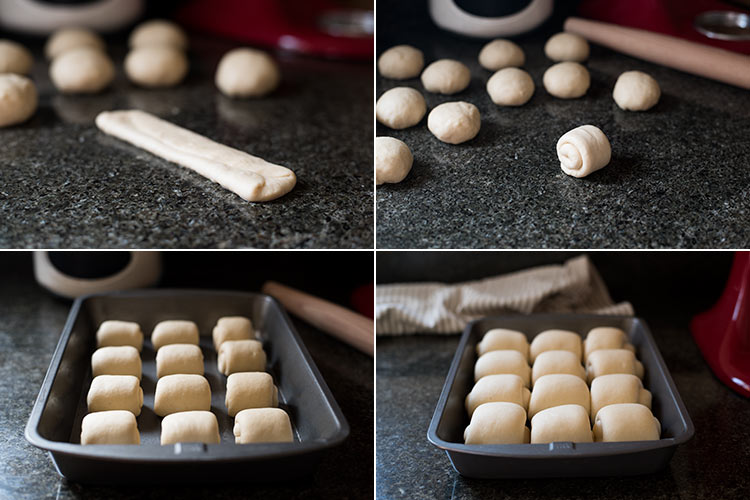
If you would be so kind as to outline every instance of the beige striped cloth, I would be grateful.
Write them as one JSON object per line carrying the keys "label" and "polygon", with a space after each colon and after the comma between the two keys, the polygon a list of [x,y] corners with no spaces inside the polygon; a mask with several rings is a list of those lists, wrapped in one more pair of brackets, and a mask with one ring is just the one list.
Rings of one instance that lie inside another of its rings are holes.
{"label": "beige striped cloth", "polygon": [[587,256],[583,255],[572,259],[561,265],[548,265],[481,280],[449,285],[440,283],[423,283],[379,285],[376,289],[376,330],[378,335],[397,335],[419,333],[456,333],[462,331],[468,322],[485,316],[521,313],[525,314],[546,312],[573,313],[590,313],[614,315],[634,315],[634,310],[629,302],[613,303],[605,284]]}

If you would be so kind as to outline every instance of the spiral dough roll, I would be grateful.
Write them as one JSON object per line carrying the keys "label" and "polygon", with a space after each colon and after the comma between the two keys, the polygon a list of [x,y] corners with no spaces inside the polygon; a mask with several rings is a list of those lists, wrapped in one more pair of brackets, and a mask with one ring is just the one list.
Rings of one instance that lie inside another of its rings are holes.
{"label": "spiral dough roll", "polygon": [[560,138],[557,144],[557,152],[563,172],[574,177],[584,177],[604,167],[611,161],[611,147],[608,139],[600,129],[592,125],[584,125],[569,131]]}

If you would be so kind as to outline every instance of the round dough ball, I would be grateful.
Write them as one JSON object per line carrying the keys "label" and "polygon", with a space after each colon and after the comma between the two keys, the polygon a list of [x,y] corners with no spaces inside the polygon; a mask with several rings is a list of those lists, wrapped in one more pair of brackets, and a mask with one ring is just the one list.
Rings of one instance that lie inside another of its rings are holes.
{"label": "round dough ball", "polygon": [[420,122],[426,112],[426,104],[424,99],[420,92],[415,89],[408,87],[397,87],[387,91],[377,100],[376,107],[376,116],[378,121],[389,128],[396,129],[404,129],[415,125]]}
{"label": "round dough ball", "polygon": [[502,39],[497,39],[490,42],[483,47],[479,54],[479,64],[488,70],[495,71],[508,67],[521,67],[525,62],[525,55],[522,49],[516,44],[508,40]]}
{"label": "round dough ball", "polygon": [[613,92],[613,97],[618,106],[623,110],[640,111],[644,111],[649,109],[658,103],[661,93],[658,82],[648,74],[638,71],[628,71],[621,74],[616,81]]}
{"label": "round dough ball", "polygon": [[230,97],[260,97],[272,92],[278,85],[280,81],[280,71],[275,61],[266,53],[262,51],[248,48],[237,48],[226,53],[219,62],[215,77],[215,82],[220,91]]}
{"label": "round dough ball", "polygon": [[422,72],[421,79],[423,85],[426,91],[443,94],[454,94],[466,89],[469,85],[471,78],[470,70],[467,66],[458,61],[450,59],[442,59],[432,63]]}
{"label": "round dough ball", "polygon": [[375,165],[376,171],[375,176],[377,185],[385,183],[397,183],[402,181],[407,175],[411,169],[413,162],[413,156],[407,145],[403,142],[395,138],[389,137],[377,137],[375,143]]}
{"label": "round dough ball", "polygon": [[480,113],[476,106],[470,103],[460,101],[441,104],[433,109],[428,116],[428,129],[441,141],[452,144],[459,144],[471,140],[478,134],[481,124]]}
{"label": "round dough ball", "polygon": [[64,93],[96,93],[107,87],[114,80],[114,65],[108,56],[100,50],[87,47],[81,47],[66,51],[54,59],[50,67],[50,76],[57,89]]}
{"label": "round dough ball", "polygon": [[13,73],[21,75],[25,75],[29,73],[33,64],[33,57],[30,51],[20,44],[10,40],[0,40],[0,73]]}
{"label": "round dough ball", "polygon": [[63,53],[75,48],[79,48],[86,47],[102,51],[105,51],[105,44],[103,40],[99,35],[92,31],[84,28],[65,28],[57,31],[50,37],[45,46],[45,55],[50,61]]}
{"label": "round dough ball", "polygon": [[136,27],[131,34],[129,40],[129,48],[139,48],[151,46],[167,46],[175,48],[179,50],[186,50],[188,46],[187,34],[176,24],[171,21],[156,19],[141,24]]}
{"label": "round dough ball", "polygon": [[588,70],[580,64],[575,62],[562,62],[554,65],[547,69],[543,76],[543,84],[548,93],[558,98],[567,99],[577,98],[585,95],[590,85],[590,76]]}
{"label": "round dough ball", "polygon": [[171,87],[180,83],[186,75],[188,70],[188,62],[185,54],[181,51],[172,47],[164,46],[147,46],[134,49],[126,56],[124,64],[126,74],[132,82],[142,86],[154,88],[161,87]]}
{"label": "round dough ball", "polygon": [[505,106],[521,106],[530,100],[534,92],[535,87],[532,78],[526,71],[516,68],[505,68],[498,71],[488,80],[486,88],[493,102],[498,105]]}
{"label": "round dough ball", "polygon": [[0,74],[0,127],[3,127],[24,122],[34,113],[37,107],[37,92],[34,83],[26,77],[14,74]]}
{"label": "round dough ball", "polygon": [[582,37],[576,34],[563,32],[551,37],[546,43],[544,49],[546,56],[553,61],[566,61],[581,62],[588,59],[590,50],[588,42]]}
{"label": "round dough ball", "polygon": [[424,59],[422,51],[411,46],[407,45],[398,45],[391,48],[382,53],[378,60],[378,68],[380,73],[383,77],[400,80],[418,77],[424,66]]}

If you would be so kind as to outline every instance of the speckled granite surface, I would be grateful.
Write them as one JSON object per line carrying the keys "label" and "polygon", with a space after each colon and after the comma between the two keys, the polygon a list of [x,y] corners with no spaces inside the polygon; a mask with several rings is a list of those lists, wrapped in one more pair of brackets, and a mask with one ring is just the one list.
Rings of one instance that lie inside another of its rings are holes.
{"label": "speckled granite surface", "polygon": [[[415,155],[412,171],[401,184],[377,186],[377,247],[384,248],[746,248],[750,231],[750,143],[745,136],[750,124],[750,92],[627,57],[594,45],[587,65],[593,82],[586,96],[575,100],[553,99],[542,87],[542,74],[552,63],[542,54],[546,32],[519,41],[527,56],[525,68],[531,75],[537,88],[529,103],[517,108],[495,106],[484,89],[491,72],[478,65],[477,56],[484,42],[457,37],[416,23],[417,14],[400,16],[392,13],[379,15],[377,54],[393,45],[408,42],[424,51],[426,63],[442,58],[458,58],[470,67],[473,78],[468,89],[452,96],[425,93],[419,78],[400,82],[377,76],[377,97],[390,88],[405,85],[422,91],[429,111],[443,102],[462,100],[478,105],[483,125],[476,139],[457,146],[440,142],[427,130],[426,117],[417,126],[396,132],[378,123],[375,133],[403,139]],[[555,149],[557,140],[566,132],[585,123],[600,127],[611,141],[614,156],[609,166],[581,180],[562,173]],[[625,70],[642,70],[659,81],[663,94],[658,106],[645,113],[622,112],[610,97],[617,76]],[[378,11],[416,9],[413,4],[388,1]]]}
{"label": "speckled granite surface", "polygon": [[[191,70],[184,84],[170,90],[143,90],[130,85],[123,75],[124,44],[109,47],[118,71],[114,87],[96,96],[65,96],[56,92],[49,79],[47,65],[37,48],[33,77],[41,94],[37,114],[24,125],[0,129],[0,220],[0,247],[13,248],[268,248],[373,248],[372,145],[372,71],[370,63],[342,63],[278,53],[284,80],[278,91],[263,99],[232,101],[219,93],[213,83],[214,69],[221,55],[236,44],[197,36],[192,37]],[[100,132],[92,121],[101,110],[140,108],[215,140],[292,169],[299,179],[296,188],[286,196],[269,203],[249,203],[190,170],[162,160]]]}

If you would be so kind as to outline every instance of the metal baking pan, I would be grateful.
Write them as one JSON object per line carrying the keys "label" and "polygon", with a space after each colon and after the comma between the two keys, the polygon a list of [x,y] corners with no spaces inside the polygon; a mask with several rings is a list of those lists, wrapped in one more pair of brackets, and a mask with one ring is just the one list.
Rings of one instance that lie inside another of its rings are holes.
{"label": "metal baking pan", "polygon": [[[480,478],[564,477],[620,476],[652,473],[667,466],[677,446],[689,440],[694,435],[694,427],[650,332],[644,321],[638,318],[612,316],[561,314],[489,317],[469,323],[463,333],[428,430],[428,440],[436,446],[445,450],[456,471],[467,477]],[[661,440],[611,443],[583,443],[561,442],[545,444],[497,445],[467,445],[463,443],[463,431],[470,421],[464,406],[464,399],[473,386],[473,369],[477,357],[475,347],[485,332],[493,328],[506,328],[524,332],[530,340],[544,330],[556,328],[575,331],[585,336],[588,331],[596,326],[610,326],[620,328],[627,332],[645,369],[643,384],[653,394],[652,411],[662,424]]]}
{"label": "metal baking pan", "polygon": [[[311,358],[281,306],[271,297],[259,294],[214,291],[161,289],[100,294],[80,298],[74,302],[26,428],[26,438],[31,444],[48,451],[59,473],[69,480],[94,484],[133,484],[292,480],[312,475],[323,452],[342,443],[349,433],[348,424]],[[197,322],[201,333],[200,345],[205,357],[205,373],[212,390],[212,412],[218,417],[221,444],[184,443],[166,446],[160,446],[160,419],[153,411],[156,378],[155,353],[149,337],[155,324],[165,319],[187,319]],[[146,337],[142,353],[144,405],[137,419],[142,445],[80,445],[81,420],[87,414],[86,397],[91,381],[90,358],[95,349],[95,333],[99,324],[106,319],[131,320],[140,324]],[[226,377],[218,371],[211,333],[218,318],[227,315],[249,316],[258,331],[268,358],[267,371],[271,373],[278,388],[280,405],[290,416],[295,438],[294,443],[266,443],[239,445],[234,443],[233,419],[228,416],[225,404]]]}

